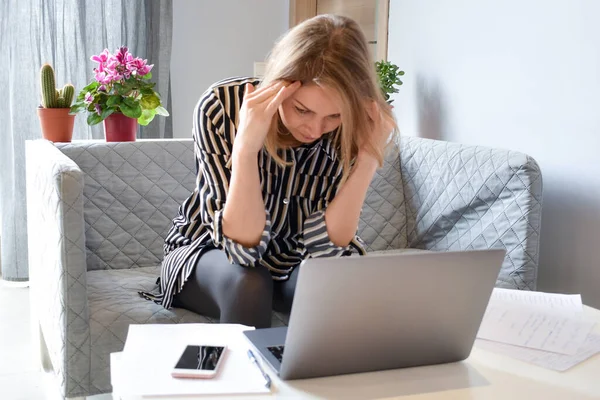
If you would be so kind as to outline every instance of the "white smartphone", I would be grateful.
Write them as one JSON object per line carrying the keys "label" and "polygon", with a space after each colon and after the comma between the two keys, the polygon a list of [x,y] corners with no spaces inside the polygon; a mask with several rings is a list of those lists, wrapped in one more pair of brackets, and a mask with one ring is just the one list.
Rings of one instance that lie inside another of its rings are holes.
{"label": "white smartphone", "polygon": [[215,377],[222,363],[226,350],[226,346],[207,345],[188,345],[183,352],[172,372],[172,376],[176,378],[198,378],[209,379]]}

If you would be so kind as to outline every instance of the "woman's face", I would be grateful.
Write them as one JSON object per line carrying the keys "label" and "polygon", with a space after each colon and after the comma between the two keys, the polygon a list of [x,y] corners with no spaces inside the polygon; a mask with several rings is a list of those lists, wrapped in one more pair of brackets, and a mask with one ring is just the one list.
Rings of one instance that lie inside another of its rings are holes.
{"label": "woman's face", "polygon": [[339,99],[333,90],[329,88],[312,83],[307,85],[303,85],[281,104],[279,111],[283,123],[296,140],[302,143],[310,143],[316,141],[324,134],[335,130],[341,124],[341,109]]}

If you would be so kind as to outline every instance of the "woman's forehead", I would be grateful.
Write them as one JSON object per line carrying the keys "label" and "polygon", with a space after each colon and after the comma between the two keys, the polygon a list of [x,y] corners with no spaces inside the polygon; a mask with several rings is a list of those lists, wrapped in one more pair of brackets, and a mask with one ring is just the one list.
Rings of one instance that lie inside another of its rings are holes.
{"label": "woman's forehead", "polygon": [[341,112],[341,108],[339,96],[335,90],[326,86],[325,86],[312,83],[308,85],[304,84],[292,95],[292,99],[297,101],[307,108],[319,114],[327,115],[340,114]]}

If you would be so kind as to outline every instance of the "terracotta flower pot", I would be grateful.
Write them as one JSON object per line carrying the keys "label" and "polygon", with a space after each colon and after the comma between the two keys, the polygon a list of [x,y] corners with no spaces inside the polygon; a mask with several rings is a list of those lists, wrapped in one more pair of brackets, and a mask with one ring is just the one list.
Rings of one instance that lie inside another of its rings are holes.
{"label": "terracotta flower pot", "polygon": [[124,142],[135,141],[137,132],[138,124],[137,119],[128,117],[120,113],[113,113],[104,120],[105,136],[107,142]]}
{"label": "terracotta flower pot", "polygon": [[38,107],[37,112],[40,122],[43,138],[53,142],[71,142],[72,138],[75,115],[69,115],[70,108],[48,108]]}

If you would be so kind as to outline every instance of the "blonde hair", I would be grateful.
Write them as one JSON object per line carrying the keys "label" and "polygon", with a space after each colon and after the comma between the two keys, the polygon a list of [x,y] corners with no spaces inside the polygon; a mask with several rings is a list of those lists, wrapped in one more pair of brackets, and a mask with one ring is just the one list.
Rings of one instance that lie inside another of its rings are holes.
{"label": "blonde hair", "polygon": [[[380,167],[383,163],[384,154],[376,142],[377,138],[366,134],[372,131],[373,122],[366,111],[369,101],[375,101],[386,119],[394,120],[391,109],[386,103],[377,81],[374,62],[371,58],[366,38],[358,24],[350,18],[334,15],[319,15],[301,23],[290,30],[277,42],[268,57],[264,76],[260,86],[265,86],[277,81],[301,81],[303,85],[313,83],[330,88],[339,94],[341,102],[341,125],[334,134],[333,143],[343,168],[343,182],[347,179],[353,162],[362,143],[366,149],[378,159]],[[290,145],[290,136],[283,135],[285,128],[277,112],[266,138],[265,146],[270,155],[281,165],[285,163],[278,151]],[[394,121],[394,135],[397,135],[397,127]]]}

